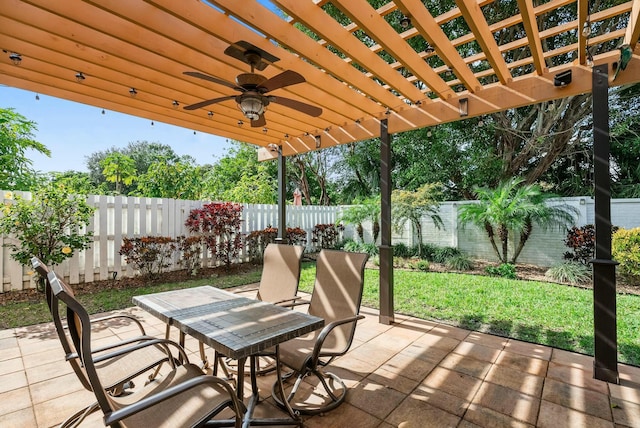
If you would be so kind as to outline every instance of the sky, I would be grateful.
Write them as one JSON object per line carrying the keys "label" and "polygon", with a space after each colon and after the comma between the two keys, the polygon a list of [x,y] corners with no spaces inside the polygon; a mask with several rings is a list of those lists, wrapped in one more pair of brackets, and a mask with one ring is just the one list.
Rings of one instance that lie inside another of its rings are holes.
{"label": "sky", "polygon": [[104,116],[101,108],[69,101],[41,94],[36,101],[36,93],[6,86],[0,85],[0,108],[11,108],[36,124],[37,129],[34,133],[34,139],[43,144],[51,151],[51,158],[32,150],[28,151],[27,155],[33,162],[32,168],[43,172],[72,170],[87,172],[86,157],[98,151],[103,151],[112,147],[125,148],[129,142],[143,141],[157,142],[171,146],[178,155],[190,155],[196,159],[197,164],[213,163],[224,154],[230,146],[225,138],[199,132],[194,135],[193,130],[179,127],[155,121],[153,127],[150,120],[128,115],[105,109]]}

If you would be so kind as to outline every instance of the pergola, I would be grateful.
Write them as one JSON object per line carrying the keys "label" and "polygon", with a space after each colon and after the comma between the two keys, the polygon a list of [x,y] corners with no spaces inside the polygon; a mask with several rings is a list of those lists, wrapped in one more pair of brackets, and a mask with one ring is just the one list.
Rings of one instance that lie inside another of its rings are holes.
{"label": "pergola", "polygon": [[[278,157],[280,169],[280,214],[284,213],[284,157],[326,147],[381,137],[382,203],[380,285],[381,322],[393,323],[393,281],[390,219],[390,135],[396,133],[593,91],[597,253],[594,262],[595,376],[601,380],[618,381],[615,300],[615,264],[611,259],[610,240],[607,88],[640,81],[640,0],[633,0],[594,10],[587,0],[513,1],[459,0],[448,10],[429,9],[419,0],[382,1],[377,10],[364,0],[275,0],[268,1],[242,0],[125,0],[2,0],[0,8],[0,83],[28,90],[262,146],[261,158]],[[260,73],[270,79],[289,69],[304,77],[305,81],[274,90],[263,119],[252,122],[236,105],[235,77],[252,69],[243,56],[224,53],[230,46],[235,53],[249,50],[263,54]],[[613,82],[610,73],[620,65],[622,44],[634,54]],[[188,111],[182,107],[220,96],[227,100]],[[299,108],[301,102],[321,108],[320,115],[308,115]],[[565,18],[553,22],[543,19],[550,13]],[[205,74],[209,79],[183,74],[187,71]],[[336,19],[324,11],[329,8],[336,11]],[[602,33],[603,24],[614,30]]]}

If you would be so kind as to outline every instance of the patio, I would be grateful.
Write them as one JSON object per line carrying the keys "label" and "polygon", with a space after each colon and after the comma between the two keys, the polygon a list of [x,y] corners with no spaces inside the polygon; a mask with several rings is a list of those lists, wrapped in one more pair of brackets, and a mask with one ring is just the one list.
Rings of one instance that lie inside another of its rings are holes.
{"label": "patio", "polygon": [[[366,319],[359,323],[354,343],[349,353],[334,364],[334,371],[344,379],[350,388],[346,403],[329,414],[304,419],[306,427],[484,427],[513,426],[631,427],[640,425],[640,368],[620,364],[620,385],[610,384],[593,379],[593,357],[465,330],[429,321],[398,315],[394,325],[379,324],[377,310],[362,308]],[[0,332],[0,427],[55,427],[70,414],[93,401],[92,395],[84,390],[66,362],[52,324],[44,324]],[[269,396],[274,376],[261,378],[261,396],[266,399],[257,408],[257,414],[281,415]],[[126,310],[144,320],[149,335],[164,335],[164,324],[136,306]],[[100,340],[131,335],[136,327],[132,325],[111,325],[97,333]],[[98,411],[86,419],[82,427],[103,426]],[[186,346],[194,363],[198,361],[197,342],[188,339]]]}

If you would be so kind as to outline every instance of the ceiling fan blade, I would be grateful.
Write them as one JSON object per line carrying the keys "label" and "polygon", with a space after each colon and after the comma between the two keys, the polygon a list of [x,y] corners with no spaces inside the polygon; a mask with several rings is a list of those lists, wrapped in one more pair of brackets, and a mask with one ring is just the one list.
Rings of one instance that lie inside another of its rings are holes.
{"label": "ceiling fan blade", "polygon": [[274,96],[269,98],[271,102],[277,103],[301,112],[311,116],[316,117],[321,115],[323,111],[321,108],[298,101],[292,99]]}
{"label": "ceiling fan blade", "polygon": [[240,91],[244,91],[244,89],[236,85],[218,78],[194,71],[186,71],[182,73],[184,74],[193,77],[199,78],[231,88]]}
{"label": "ceiling fan blade", "polygon": [[185,110],[193,110],[201,108],[209,105],[212,104],[231,99],[235,99],[237,97],[235,96],[226,96],[222,97],[206,100],[193,104],[184,107]]}
{"label": "ceiling fan blade", "polygon": [[252,120],[251,123],[251,127],[262,127],[266,125],[266,121],[264,115],[265,114],[261,114],[257,120]]}
{"label": "ceiling fan blade", "polygon": [[306,81],[304,77],[295,71],[287,70],[269,79],[265,82],[259,86],[262,93],[270,92],[270,91],[292,85],[302,83]]}

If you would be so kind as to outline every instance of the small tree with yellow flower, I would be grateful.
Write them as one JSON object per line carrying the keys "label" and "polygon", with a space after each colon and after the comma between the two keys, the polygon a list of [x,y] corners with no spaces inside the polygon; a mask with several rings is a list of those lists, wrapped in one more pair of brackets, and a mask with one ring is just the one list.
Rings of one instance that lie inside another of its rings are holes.
{"label": "small tree with yellow flower", "polygon": [[[93,240],[93,234],[85,230],[95,210],[87,204],[84,196],[70,195],[64,187],[54,184],[50,184],[34,191],[30,200],[10,193],[4,198],[11,200],[5,203],[0,220],[0,232],[8,237],[3,245],[13,250],[11,257],[22,264],[28,266],[32,257],[36,256],[44,263],[50,266],[58,265],[64,260],[73,256],[75,251],[86,249]],[[38,291],[44,291],[44,278],[40,278],[37,282]]]}

